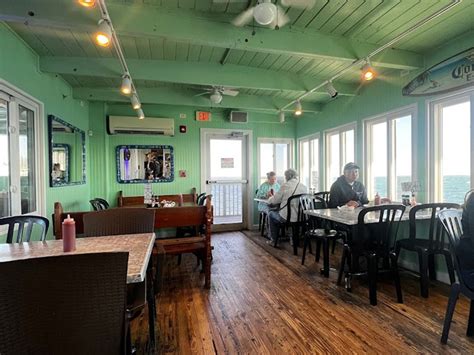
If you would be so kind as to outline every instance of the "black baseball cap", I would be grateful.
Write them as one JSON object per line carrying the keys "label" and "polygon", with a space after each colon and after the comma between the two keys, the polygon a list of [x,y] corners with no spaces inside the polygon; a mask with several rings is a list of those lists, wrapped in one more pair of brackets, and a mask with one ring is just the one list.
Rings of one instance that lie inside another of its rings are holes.
{"label": "black baseball cap", "polygon": [[348,162],[350,163],[347,163],[344,167],[343,171],[352,170],[360,169],[358,165],[352,162]]}

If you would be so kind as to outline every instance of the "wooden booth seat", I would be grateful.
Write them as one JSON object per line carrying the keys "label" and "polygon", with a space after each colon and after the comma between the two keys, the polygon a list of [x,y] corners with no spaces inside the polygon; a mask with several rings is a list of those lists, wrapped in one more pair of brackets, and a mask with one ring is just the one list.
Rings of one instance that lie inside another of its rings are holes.
{"label": "wooden booth seat", "polygon": [[205,206],[195,206],[171,208],[159,208],[163,215],[155,218],[155,228],[185,227],[194,227],[194,233],[190,236],[175,238],[157,239],[156,244],[164,249],[165,255],[180,255],[186,253],[193,253],[201,259],[205,274],[205,287],[209,289],[210,285],[211,249],[211,226],[213,222],[213,208],[211,204],[211,196],[206,196]]}
{"label": "wooden booth seat", "polygon": [[54,202],[54,212],[52,217],[53,223],[53,233],[56,239],[62,239],[62,223],[64,219],[66,219],[68,215],[75,220],[76,234],[79,235],[84,235],[84,229],[83,216],[88,213],[91,213],[91,211],[69,212],[64,212],[62,204],[59,202]]}
{"label": "wooden booth seat", "polygon": [[[172,201],[179,205],[182,203],[196,203],[196,188],[192,188],[190,193],[188,194],[161,195],[159,195],[159,202],[164,200],[168,201]],[[122,207],[144,205],[144,196],[124,196],[122,191],[118,191],[118,201],[117,206]]]}

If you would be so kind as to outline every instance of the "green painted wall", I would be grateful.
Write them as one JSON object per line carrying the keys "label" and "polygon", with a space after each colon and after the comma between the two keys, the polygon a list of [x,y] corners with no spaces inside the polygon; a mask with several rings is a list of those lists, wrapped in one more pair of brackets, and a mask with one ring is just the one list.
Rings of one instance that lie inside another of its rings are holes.
{"label": "green painted wall", "polygon": [[[234,124],[229,122],[227,118],[227,111],[219,110],[212,110],[212,122],[199,122],[195,120],[195,110],[188,107],[145,105],[144,110],[147,116],[156,117],[173,118],[175,122],[175,137],[140,135],[110,135],[106,134],[105,115],[113,115],[136,116],[130,105],[103,105],[99,103],[91,103],[90,108],[90,127],[94,134],[90,138],[91,164],[91,177],[94,183],[91,189],[91,197],[105,197],[115,205],[118,191],[122,189],[125,195],[143,195],[143,184],[119,184],[116,179],[116,171],[115,150],[118,145],[171,145],[174,149],[175,180],[170,183],[153,183],[153,192],[159,194],[184,193],[195,187],[200,191],[201,162],[200,157],[200,128],[243,129],[253,131],[253,146],[257,147],[257,138],[262,137],[277,137],[294,138],[295,132],[295,122],[291,120],[281,125],[276,115],[249,112],[249,124]],[[253,169],[257,172],[257,152],[255,148],[249,157],[253,163]],[[255,189],[259,181],[255,176],[249,188]],[[179,133],[179,125],[187,125],[187,133]],[[186,170],[187,174],[185,178],[179,177],[178,170]],[[180,114],[185,114],[187,118],[180,118]]]}
{"label": "green painted wall", "polygon": [[[83,130],[87,131],[89,127],[88,112],[88,103],[72,99],[72,89],[63,79],[55,75],[41,73],[38,68],[38,55],[34,52],[15,34],[4,24],[0,22],[0,78],[42,102],[44,106],[44,114],[42,118],[42,125],[44,133],[44,142],[47,143],[47,114],[53,114],[78,127]],[[61,201],[66,210],[79,210],[88,209],[88,199],[90,187],[90,179],[86,184],[77,186],[50,188],[48,167],[49,155],[47,145],[45,151],[45,164],[42,168],[45,176],[46,208],[46,216],[52,216],[54,201]],[[51,238],[51,227],[49,235]]]}

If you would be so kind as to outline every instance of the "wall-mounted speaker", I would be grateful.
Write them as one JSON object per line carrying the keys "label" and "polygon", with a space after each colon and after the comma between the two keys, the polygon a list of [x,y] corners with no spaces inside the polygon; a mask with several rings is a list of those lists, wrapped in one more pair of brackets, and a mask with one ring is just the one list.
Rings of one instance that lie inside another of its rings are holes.
{"label": "wall-mounted speaker", "polygon": [[230,114],[229,118],[230,122],[235,123],[247,123],[248,121],[248,114],[247,112],[239,111],[231,111]]}

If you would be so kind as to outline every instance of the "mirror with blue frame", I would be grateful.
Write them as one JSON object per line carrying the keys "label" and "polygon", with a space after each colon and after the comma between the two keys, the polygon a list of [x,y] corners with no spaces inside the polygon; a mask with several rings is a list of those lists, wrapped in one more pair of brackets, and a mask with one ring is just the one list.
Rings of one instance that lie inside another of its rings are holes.
{"label": "mirror with blue frame", "polygon": [[50,159],[49,163],[50,173],[50,186],[53,187],[83,184],[85,183],[85,135],[84,131],[53,115],[49,115],[49,143]]}
{"label": "mirror with blue frame", "polygon": [[150,182],[154,183],[165,182],[172,182],[174,179],[174,164],[173,147],[168,145],[130,145],[126,146],[116,146],[117,181],[120,183],[139,183]]}

